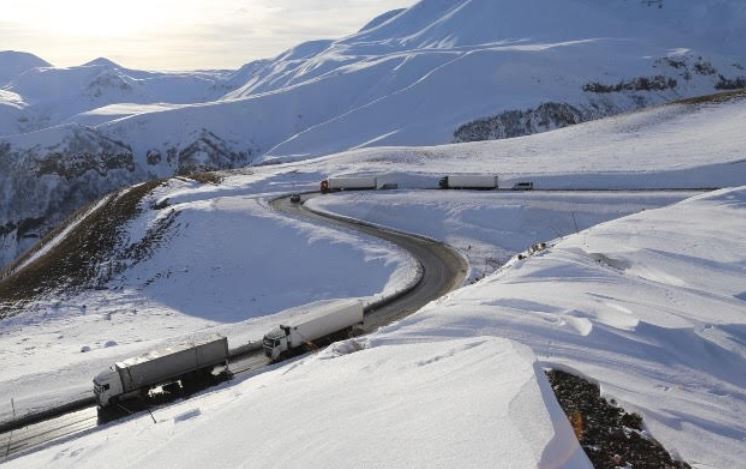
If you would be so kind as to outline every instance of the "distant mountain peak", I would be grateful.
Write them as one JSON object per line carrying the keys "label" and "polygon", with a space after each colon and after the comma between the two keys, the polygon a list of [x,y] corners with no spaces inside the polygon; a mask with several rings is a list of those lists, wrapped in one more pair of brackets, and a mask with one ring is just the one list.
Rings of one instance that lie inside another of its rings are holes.
{"label": "distant mountain peak", "polygon": [[0,51],[0,86],[14,79],[21,74],[33,68],[46,67],[51,67],[52,65],[39,57],[31,53],[9,50],[4,51]]}
{"label": "distant mountain peak", "polygon": [[52,65],[36,55],[27,52],[11,50],[4,50],[0,52],[0,64],[5,65],[9,61],[13,60],[18,61],[34,62],[38,66],[52,66]]}
{"label": "distant mountain peak", "polygon": [[393,18],[397,16],[406,10],[406,8],[397,9],[391,10],[376,17],[370,21],[358,31],[361,33],[373,29],[387,22]]}
{"label": "distant mountain peak", "polygon": [[120,65],[107,58],[103,57],[99,57],[86,63],[81,66],[101,66],[109,68],[122,68]]}

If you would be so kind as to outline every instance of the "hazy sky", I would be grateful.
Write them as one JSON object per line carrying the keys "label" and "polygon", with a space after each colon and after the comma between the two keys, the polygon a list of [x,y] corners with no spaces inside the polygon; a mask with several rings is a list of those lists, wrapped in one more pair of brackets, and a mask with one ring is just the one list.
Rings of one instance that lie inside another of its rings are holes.
{"label": "hazy sky", "polygon": [[0,50],[19,50],[31,52],[58,66],[79,65],[102,55],[131,68],[180,70],[214,68],[236,68],[252,59],[271,57],[296,44],[312,39],[341,37],[354,32],[375,16],[391,9],[413,5],[415,0],[66,0],[0,0]]}

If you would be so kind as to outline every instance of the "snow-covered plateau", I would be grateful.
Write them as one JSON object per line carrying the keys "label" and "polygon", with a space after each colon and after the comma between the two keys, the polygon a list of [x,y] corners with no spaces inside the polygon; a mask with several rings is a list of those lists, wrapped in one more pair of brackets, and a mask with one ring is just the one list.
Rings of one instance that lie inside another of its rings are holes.
{"label": "snow-covered plateau", "polygon": [[521,136],[684,98],[746,87],[743,27],[746,22],[746,5],[739,0],[608,0],[601,2],[586,0],[424,0],[407,9],[384,14],[348,37],[303,43],[271,59],[251,62],[237,70],[170,73],[132,70],[101,57],[78,67],[58,68],[30,55],[8,52],[0,54],[0,185],[6,190],[0,191],[0,265],[6,264],[74,210],[112,190],[152,178],[290,159],[302,159],[358,148],[388,145],[428,145]]}

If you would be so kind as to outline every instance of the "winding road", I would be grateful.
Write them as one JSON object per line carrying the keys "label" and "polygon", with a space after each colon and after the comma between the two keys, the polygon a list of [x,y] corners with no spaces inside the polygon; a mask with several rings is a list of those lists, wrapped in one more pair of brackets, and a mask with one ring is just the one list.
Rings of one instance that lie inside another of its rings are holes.
{"label": "winding road", "polygon": [[[291,203],[288,197],[271,200],[270,205],[274,210],[289,216],[317,224],[321,224],[378,238],[393,243],[412,255],[420,264],[422,276],[405,290],[391,298],[386,298],[367,307],[363,328],[365,332],[372,332],[382,326],[410,315],[426,304],[459,287],[466,277],[467,264],[463,257],[447,246],[426,238],[370,225],[364,222],[312,211],[300,203]],[[95,404],[92,397],[33,416],[28,416],[19,421],[0,424],[0,462],[31,451],[94,431],[101,425]],[[232,356],[229,368],[234,375],[257,370],[269,364],[261,349]],[[317,194],[306,194],[305,199],[314,198]],[[136,412],[147,416],[145,409]]]}

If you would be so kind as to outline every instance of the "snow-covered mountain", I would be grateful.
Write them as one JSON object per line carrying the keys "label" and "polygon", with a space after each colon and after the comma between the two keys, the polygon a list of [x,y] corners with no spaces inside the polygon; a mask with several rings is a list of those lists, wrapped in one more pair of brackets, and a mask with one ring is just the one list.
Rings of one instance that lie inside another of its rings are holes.
{"label": "snow-covered mountain", "polygon": [[0,51],[0,88],[5,84],[23,73],[34,68],[45,67],[50,67],[51,64],[32,54],[23,52],[11,51]]}
{"label": "snow-covered mountain", "polygon": [[[101,173],[87,173],[84,178],[106,180],[97,186],[111,188],[141,180],[204,169],[232,168],[249,164],[303,159],[361,147],[389,145],[426,145],[510,137],[549,130],[600,117],[682,98],[746,86],[746,40],[741,33],[746,25],[746,4],[737,0],[564,0],[423,0],[410,8],[385,13],[348,38],[304,43],[272,59],[253,62],[234,72],[161,73],[132,71],[104,59],[68,69],[38,67],[27,70],[0,88],[0,157],[11,170],[6,177],[38,185],[32,192],[49,192],[36,162],[66,158],[96,160]],[[17,194],[3,190],[0,203],[14,218],[0,218],[0,226],[17,226],[23,219],[42,219],[46,229],[65,213],[50,209],[53,205],[73,207],[73,200],[85,200],[78,177],[57,174],[55,200],[39,198],[35,207],[20,208]],[[131,159],[132,170],[115,176],[107,175],[107,153],[90,153],[101,141],[116,142]],[[19,245],[4,254],[4,263],[23,248]]]}
{"label": "snow-covered mountain", "polygon": [[[132,114],[132,112],[117,112],[107,107],[114,104],[145,104],[162,103],[185,104],[215,100],[230,90],[229,80],[234,72],[217,71],[197,72],[149,72],[127,69],[105,58],[99,58],[80,66],[65,68],[57,68],[45,63],[29,67],[22,72],[11,75],[2,87],[5,93],[12,93],[20,98],[22,112],[15,123],[6,123],[0,127],[0,135],[9,135],[34,131],[68,122],[78,122],[88,126]],[[6,60],[0,55],[0,67],[4,67]],[[142,112],[142,108],[129,106],[137,112]],[[0,97],[1,102],[9,102],[9,98]]]}
{"label": "snow-covered mountain", "polygon": [[[743,280],[746,269],[746,187],[701,194],[676,206],[655,210],[701,191],[609,191],[613,188],[739,186],[746,184],[746,162],[744,158],[746,99],[733,96],[665,106],[521,138],[428,147],[358,149],[313,160],[227,172],[199,181],[183,177],[124,189],[85,210],[0,281],[0,315],[5,306],[9,316],[2,320],[0,394],[15,397],[0,403],[0,418],[40,408],[90,392],[90,378],[110,364],[161,346],[166,339],[220,331],[235,345],[258,340],[274,325],[309,307],[286,308],[336,297],[367,296],[406,285],[416,267],[388,244],[284,216],[267,203],[279,194],[315,188],[322,177],[338,174],[375,174],[401,190],[356,192],[316,197],[305,205],[441,240],[469,259],[469,279],[481,281],[446,296],[353,347],[337,347],[158,410],[156,425],[145,415],[48,446],[36,454],[9,461],[10,467],[40,467],[63,459],[95,465],[128,457],[149,466],[180,458],[185,467],[195,466],[195,445],[224,451],[219,467],[258,462],[256,452],[242,450],[237,434],[260,442],[282,440],[282,450],[263,455],[271,466],[309,431],[303,424],[331,414],[336,420],[313,433],[321,438],[303,445],[299,461],[346,467],[359,456],[361,466],[397,467],[415,447],[415,466],[449,467],[467,462],[492,467],[587,467],[558,459],[578,452],[566,416],[558,410],[544,378],[545,366],[568,369],[600,383],[604,396],[645,417],[645,430],[681,459],[703,467],[738,467],[746,454],[745,410],[746,308]],[[502,182],[533,180],[538,189],[601,188],[601,192],[520,192],[412,190],[418,187],[436,187],[440,175],[474,171],[499,174]],[[404,444],[391,449],[391,421],[404,422],[396,430]],[[120,149],[111,141],[100,141],[101,150],[116,154]],[[548,250],[525,252],[526,247],[547,241]],[[151,441],[171,438],[154,453]],[[360,442],[387,449],[372,454]],[[561,427],[567,446],[554,444]],[[280,411],[286,419],[269,433]],[[149,438],[126,438],[142,430]],[[424,421],[399,417],[422,414]]]}

